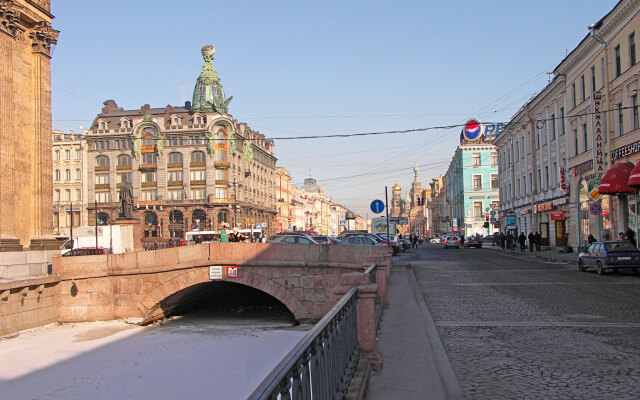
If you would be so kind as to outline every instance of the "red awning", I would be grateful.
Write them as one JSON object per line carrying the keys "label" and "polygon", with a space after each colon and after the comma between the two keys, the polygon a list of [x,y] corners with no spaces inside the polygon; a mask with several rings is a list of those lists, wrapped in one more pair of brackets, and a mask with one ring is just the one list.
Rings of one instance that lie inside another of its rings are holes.
{"label": "red awning", "polygon": [[630,174],[628,184],[630,187],[639,188],[640,186],[640,160],[633,169]]}
{"label": "red awning", "polygon": [[599,193],[604,194],[632,193],[637,191],[637,189],[633,188],[628,185],[629,179],[631,172],[634,167],[633,163],[627,162],[622,162],[617,164],[616,164],[607,171],[601,179],[598,191]]}

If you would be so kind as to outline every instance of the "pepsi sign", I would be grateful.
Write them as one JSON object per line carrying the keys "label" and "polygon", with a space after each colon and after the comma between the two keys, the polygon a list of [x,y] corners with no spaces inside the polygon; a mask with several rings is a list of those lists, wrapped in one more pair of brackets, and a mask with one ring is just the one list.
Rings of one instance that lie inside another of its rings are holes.
{"label": "pepsi sign", "polygon": [[460,135],[460,139],[461,143],[465,140],[468,142],[473,142],[478,140],[484,136],[489,137],[496,136],[500,134],[504,129],[505,124],[501,123],[482,123],[477,119],[472,118],[467,121],[464,125]]}

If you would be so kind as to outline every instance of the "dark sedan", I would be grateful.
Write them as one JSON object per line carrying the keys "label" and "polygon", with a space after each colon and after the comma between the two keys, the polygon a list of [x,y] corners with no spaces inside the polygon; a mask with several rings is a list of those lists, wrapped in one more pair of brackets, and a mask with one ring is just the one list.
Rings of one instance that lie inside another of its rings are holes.
{"label": "dark sedan", "polygon": [[608,241],[604,242],[595,242],[590,245],[586,251],[578,255],[578,267],[579,271],[585,271],[586,269],[593,268],[600,274],[604,274],[608,270],[613,270],[623,268],[630,268],[637,272],[640,267],[640,251],[633,246],[630,242],[624,241]]}

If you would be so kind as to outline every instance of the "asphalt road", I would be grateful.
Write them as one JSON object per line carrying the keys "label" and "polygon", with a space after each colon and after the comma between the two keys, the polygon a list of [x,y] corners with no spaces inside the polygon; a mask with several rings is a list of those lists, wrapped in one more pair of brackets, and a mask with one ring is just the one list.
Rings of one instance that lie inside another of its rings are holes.
{"label": "asphalt road", "polygon": [[424,245],[413,251],[393,258],[395,264],[410,264],[439,334],[464,397],[470,399],[640,399],[640,274],[624,272],[602,276],[592,272],[579,273],[575,264],[551,263],[511,256],[491,249],[443,249],[441,245]]}

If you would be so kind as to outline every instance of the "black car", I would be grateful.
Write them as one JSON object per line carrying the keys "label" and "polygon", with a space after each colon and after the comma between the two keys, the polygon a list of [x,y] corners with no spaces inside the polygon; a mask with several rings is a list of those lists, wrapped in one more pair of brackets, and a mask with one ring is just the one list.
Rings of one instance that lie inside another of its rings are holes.
{"label": "black car", "polygon": [[469,236],[465,241],[464,247],[467,248],[472,248],[470,247],[478,248],[482,248],[482,244],[483,242],[482,237],[474,236]]}
{"label": "black car", "polygon": [[578,254],[578,269],[582,272],[589,268],[595,268],[598,274],[604,274],[607,270],[611,270],[623,268],[630,268],[637,272],[640,268],[640,251],[628,241],[606,241],[604,242],[595,242],[590,245],[586,251]]}

